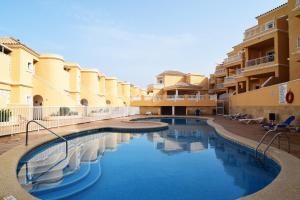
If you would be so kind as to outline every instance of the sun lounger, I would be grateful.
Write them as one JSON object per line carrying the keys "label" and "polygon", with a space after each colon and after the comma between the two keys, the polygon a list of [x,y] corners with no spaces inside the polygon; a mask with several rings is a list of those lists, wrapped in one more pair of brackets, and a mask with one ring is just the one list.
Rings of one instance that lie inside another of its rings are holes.
{"label": "sun lounger", "polygon": [[265,118],[263,117],[259,117],[257,118],[253,118],[239,119],[240,122],[247,124],[255,123],[258,124],[262,124],[264,122]]}
{"label": "sun lounger", "polygon": [[271,124],[263,125],[264,129],[267,130],[275,130],[288,129],[291,123],[295,120],[295,116],[289,116],[284,122],[276,124],[275,125]]}

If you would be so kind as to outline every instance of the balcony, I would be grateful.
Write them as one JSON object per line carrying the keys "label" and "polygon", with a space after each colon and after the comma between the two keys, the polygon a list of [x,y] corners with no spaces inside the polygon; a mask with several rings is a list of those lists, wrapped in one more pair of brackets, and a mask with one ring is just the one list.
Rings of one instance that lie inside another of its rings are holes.
{"label": "balcony", "polygon": [[164,84],[151,84],[147,86],[149,87],[147,88],[158,89],[162,89],[164,86]]}
{"label": "balcony", "polygon": [[233,76],[225,77],[224,82],[225,83],[227,83],[235,81],[235,77],[236,77],[234,74]]}
{"label": "balcony", "polygon": [[276,29],[276,25],[274,20],[272,21],[265,23],[267,24],[259,25],[255,26],[245,31],[244,36],[244,41],[251,39],[260,35],[262,35],[266,33]]}
{"label": "balcony", "polygon": [[241,61],[243,57],[241,53],[238,54],[230,57],[229,57],[224,60],[224,65],[226,65],[236,62]]}
{"label": "balcony", "polygon": [[140,106],[215,106],[215,102],[216,102],[214,95],[157,95],[153,96],[132,97],[131,98],[131,105]]}
{"label": "balcony", "polygon": [[226,69],[224,68],[220,69],[217,69],[215,72],[215,76],[227,75],[226,74]]}
{"label": "balcony", "polygon": [[246,67],[252,67],[256,66],[263,65],[274,62],[275,58],[275,56],[273,55],[269,55],[267,56],[258,58],[250,60],[249,59],[246,63]]}
{"label": "balcony", "polygon": [[224,84],[223,83],[220,83],[216,84],[216,89],[224,89]]}

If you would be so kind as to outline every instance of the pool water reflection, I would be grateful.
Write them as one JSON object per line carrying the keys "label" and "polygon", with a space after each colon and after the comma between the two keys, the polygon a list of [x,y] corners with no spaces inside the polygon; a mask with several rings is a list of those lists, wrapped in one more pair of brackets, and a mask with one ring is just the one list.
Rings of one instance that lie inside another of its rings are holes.
{"label": "pool water reflection", "polygon": [[254,157],[252,151],[228,141],[217,135],[212,127],[208,126],[205,121],[195,119],[173,118],[163,118],[161,119],[148,119],[154,121],[162,121],[170,124],[169,130],[149,133],[98,133],[72,138],[69,143],[69,156],[65,158],[63,143],[54,144],[39,148],[23,158],[19,166],[18,173],[19,182],[30,192],[37,197],[44,199],[144,199],[233,199],[253,193],[268,185],[279,173],[280,168],[275,162],[268,160],[264,163],[258,162]]}

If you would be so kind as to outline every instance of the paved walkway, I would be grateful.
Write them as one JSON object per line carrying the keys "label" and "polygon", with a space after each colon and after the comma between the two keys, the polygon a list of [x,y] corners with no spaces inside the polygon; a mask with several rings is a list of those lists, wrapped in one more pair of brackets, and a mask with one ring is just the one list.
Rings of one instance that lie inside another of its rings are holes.
{"label": "paved walkway", "polygon": [[[246,125],[236,121],[226,119],[223,117],[216,116],[214,121],[223,126],[227,130],[235,134],[257,141],[259,141],[265,132],[263,128],[258,125]],[[52,129],[53,131],[58,132],[67,132],[85,129],[90,129],[103,127],[110,126],[124,126],[130,128],[138,128],[145,125],[151,125],[151,123],[144,122],[142,123],[134,123],[123,121],[131,118],[120,118],[118,119],[106,120],[88,123],[57,128]],[[18,145],[25,143],[25,133],[20,133],[22,134],[17,134],[13,136],[0,137],[0,155],[12,148]],[[300,133],[290,133],[291,143],[291,153],[299,158],[300,158]],[[30,133],[30,141],[31,141],[49,134],[44,130],[39,132],[35,131]],[[287,143],[283,138],[281,145],[283,150],[287,150]],[[278,145],[275,141],[275,147]]]}
{"label": "paved walkway", "polygon": [[[226,119],[226,118],[220,116],[216,116],[214,120],[217,123],[221,125],[227,130],[237,135],[251,139],[256,141],[260,141],[260,140],[266,131],[259,125],[255,124],[248,125],[246,124],[241,123],[235,120]],[[288,133],[290,138],[291,144],[291,151],[290,153],[294,155],[299,158],[300,158],[300,133],[298,132],[296,133]],[[281,147],[281,149],[287,151],[287,142],[285,138],[282,138]],[[267,141],[264,143],[268,143],[272,137],[273,136],[269,136],[265,141]],[[277,141],[275,141],[273,146],[278,148],[278,144]]]}

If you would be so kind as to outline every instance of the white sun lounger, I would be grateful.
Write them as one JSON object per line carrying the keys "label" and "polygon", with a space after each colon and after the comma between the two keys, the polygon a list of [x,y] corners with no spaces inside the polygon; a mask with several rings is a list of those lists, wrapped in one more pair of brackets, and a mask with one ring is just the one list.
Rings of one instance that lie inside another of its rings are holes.
{"label": "white sun lounger", "polygon": [[253,123],[261,124],[264,120],[264,117],[257,117],[259,118],[255,118],[249,119],[251,118],[245,119],[239,119],[240,122],[248,124]]}

